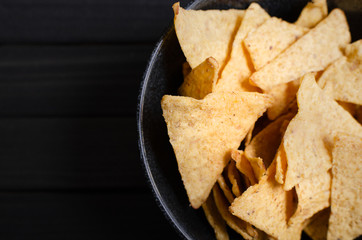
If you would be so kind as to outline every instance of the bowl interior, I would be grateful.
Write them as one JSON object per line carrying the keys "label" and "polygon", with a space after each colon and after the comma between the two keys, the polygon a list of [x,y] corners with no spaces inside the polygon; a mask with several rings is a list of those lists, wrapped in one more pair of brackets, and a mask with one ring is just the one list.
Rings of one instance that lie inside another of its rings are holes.
{"label": "bowl interior", "polygon": [[[182,72],[182,65],[185,59],[180,47],[173,26],[164,35],[156,46],[144,76],[139,97],[138,116],[139,143],[141,158],[147,177],[152,188],[157,202],[165,215],[181,235],[187,239],[214,239],[214,232],[207,222],[202,210],[195,210],[190,207],[181,179],[174,154],[168,138],[166,125],[163,118],[160,103],[162,96],[166,94],[177,95],[177,90],[183,81]],[[257,2],[272,16],[276,16],[291,22],[296,20],[300,12],[308,1],[304,0],[261,0]],[[362,4],[354,0],[328,1],[329,10],[338,7],[345,11],[350,27],[353,41],[361,39],[362,33],[359,23],[362,14]],[[240,0],[200,0],[192,3],[186,8],[193,9],[226,9],[233,8],[246,9],[252,1]],[[231,239],[241,239],[230,231]],[[302,239],[308,239],[304,234]]]}

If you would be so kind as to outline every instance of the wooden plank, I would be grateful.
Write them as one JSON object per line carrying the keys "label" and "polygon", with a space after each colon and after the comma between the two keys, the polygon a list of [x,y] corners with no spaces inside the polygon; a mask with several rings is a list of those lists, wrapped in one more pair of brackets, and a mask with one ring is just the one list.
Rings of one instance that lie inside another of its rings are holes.
{"label": "wooden plank", "polygon": [[42,240],[85,239],[89,240],[98,239],[144,239],[145,235],[149,239],[179,239],[176,232],[166,220],[157,206],[149,191],[143,191],[131,193],[119,191],[114,193],[45,193],[12,193],[0,192],[0,235],[1,239],[33,239]]}
{"label": "wooden plank", "polygon": [[124,45],[6,45],[0,46],[0,116],[71,116],[134,116],[136,107],[139,85],[154,46],[150,44],[128,44]]}
{"label": "wooden plank", "polygon": [[58,118],[51,119],[41,118],[31,118],[27,119],[19,118],[1,118],[0,123],[0,189],[16,190],[37,189],[99,189],[130,188],[147,186],[139,157],[137,142],[136,122],[134,118]]}
{"label": "wooden plank", "polygon": [[[56,43],[73,42],[152,42],[157,40],[171,23],[173,19],[172,5],[173,1],[157,0],[150,1],[140,0],[127,1],[111,0],[54,0],[50,1],[44,0],[2,0],[0,7],[0,43],[16,42],[20,43],[29,42],[52,42]],[[186,5],[191,0],[182,0],[182,6]]]}

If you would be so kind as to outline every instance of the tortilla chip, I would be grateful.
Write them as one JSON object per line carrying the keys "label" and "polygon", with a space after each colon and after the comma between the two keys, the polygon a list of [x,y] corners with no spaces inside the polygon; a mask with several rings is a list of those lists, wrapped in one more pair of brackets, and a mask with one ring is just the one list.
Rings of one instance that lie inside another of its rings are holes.
{"label": "tortilla chip", "polygon": [[318,71],[323,69],[332,62],[342,56],[342,53],[340,49],[350,42],[351,38],[347,21],[343,11],[339,9],[334,9],[331,13],[314,28],[312,29],[288,48],[275,59],[258,71],[252,74],[250,81],[257,86],[264,90],[270,90],[273,86],[295,80],[301,77],[305,74],[312,71]]}
{"label": "tortilla chip", "polygon": [[198,99],[202,99],[208,94],[212,92],[214,87],[216,84],[218,77],[218,73],[219,69],[217,61],[213,57],[209,57],[202,63],[192,70],[185,78],[183,83],[179,89],[179,95],[191,97]]}
{"label": "tortilla chip", "polygon": [[360,45],[361,51],[356,51],[358,53],[352,54],[348,57],[343,56],[336,61],[327,68],[320,78],[318,82],[319,86],[328,94],[330,95],[336,100],[353,103],[361,105],[362,103],[362,96],[361,92],[362,88],[362,40],[361,40],[350,45]]}
{"label": "tortilla chip", "polygon": [[246,91],[250,92],[255,91],[261,91],[254,86],[250,85],[248,78],[253,70],[252,63],[251,63],[247,52],[244,46],[243,41],[249,32],[255,29],[265,21],[269,16],[267,12],[263,9],[256,3],[252,3],[245,12],[245,15],[237,32],[234,41],[233,40],[231,55],[229,60],[222,71],[222,73],[217,85],[215,91]]}
{"label": "tortilla chip", "polygon": [[280,131],[281,127],[285,120],[291,120],[295,114],[289,114],[281,117],[274,121],[268,125],[254,137],[249,145],[245,147],[245,156],[248,158],[250,162],[255,162],[254,158],[261,158],[263,161],[265,167],[268,168],[274,158],[282,139],[284,132]]}
{"label": "tortilla chip", "polygon": [[325,208],[329,207],[329,203],[331,184],[331,176],[329,172],[325,172],[310,179],[305,179],[295,187],[298,199],[298,205],[296,210],[292,217],[289,220],[289,225],[293,225],[301,223],[310,218],[316,213]]}
{"label": "tortilla chip", "polygon": [[[248,224],[250,226],[250,224],[239,219],[231,214],[228,209],[229,205],[230,205],[223,195],[217,184],[213,188],[213,194],[215,201],[215,203],[221,215],[229,227],[236,231],[238,233],[245,239],[253,239],[253,238],[257,233],[254,231],[247,231],[250,227],[248,228]],[[254,235],[250,235],[250,233],[252,234]]]}
{"label": "tortilla chip", "polygon": [[230,208],[231,213],[243,220],[250,223],[259,229],[277,239],[299,239],[301,235],[302,225],[298,226],[288,226],[287,221],[291,214],[294,208],[293,195],[292,191],[284,191],[283,187],[275,181],[274,177],[275,173],[275,163],[272,163],[268,169],[266,174],[258,184],[250,187],[239,197],[235,199]]}
{"label": "tortilla chip", "polygon": [[272,106],[268,108],[267,113],[267,115],[270,120],[274,120],[275,119],[282,114],[286,112],[291,102],[294,100],[300,84],[300,79],[296,79],[296,80],[286,83],[279,84],[275,86],[274,86],[269,90],[265,91],[265,93],[273,97],[273,102]]}
{"label": "tortilla chip", "polygon": [[283,138],[283,143],[286,154],[287,162],[287,168],[284,185],[284,190],[290,190],[304,179],[312,178],[321,174],[331,168],[331,159],[330,154],[333,143],[333,139],[338,131],[353,133],[362,137],[362,127],[354,118],[319,88],[314,79],[313,74],[308,74],[303,77],[302,82],[297,94],[297,98],[299,109],[298,113],[290,122]]}
{"label": "tortilla chip", "polygon": [[226,182],[224,177],[222,176],[224,175],[220,175],[217,180],[217,182],[219,185],[224,194],[224,195],[229,202],[230,203],[232,203],[233,202],[235,198],[232,192]]}
{"label": "tortilla chip", "polygon": [[356,116],[358,107],[358,105],[351,103],[347,102],[337,101],[337,103],[353,116]]}
{"label": "tortilla chip", "polygon": [[234,39],[235,33],[239,26],[244,15],[244,10],[237,10],[233,9],[227,10],[186,10],[180,7],[180,3],[176,3],[173,5],[174,15],[174,22],[176,34],[183,52],[192,69],[201,64],[206,59],[211,56],[215,58],[221,67],[224,65],[229,53],[229,47]]}
{"label": "tortilla chip", "polygon": [[[293,43],[299,38],[306,33],[309,29],[296,25],[287,22],[275,17],[272,17],[267,20],[258,28],[254,31],[250,33],[244,41],[245,46],[249,53],[254,66],[255,70],[259,70],[265,65],[267,64]],[[267,37],[267,41],[265,41],[266,35]]]}
{"label": "tortilla chip", "polygon": [[241,150],[232,150],[231,155],[232,159],[236,162],[236,168],[250,180],[251,185],[254,185],[257,181],[252,167],[251,164],[245,156],[243,151]]}
{"label": "tortilla chip", "polygon": [[241,179],[239,173],[237,169],[234,161],[230,161],[228,166],[227,169],[227,175],[232,187],[232,191],[235,197],[236,197],[240,196],[243,191],[243,188],[241,183]]}
{"label": "tortilla chip", "polygon": [[284,184],[284,180],[287,168],[287,162],[286,155],[283,143],[281,143],[275,156],[276,168],[275,180],[280,184]]}
{"label": "tortilla chip", "polygon": [[362,137],[341,133],[336,137],[333,152],[333,162],[332,173],[333,177],[332,181],[331,202],[331,212],[329,220],[329,227],[327,235],[327,239],[353,239],[362,234],[362,169],[360,166],[362,162]]}
{"label": "tortilla chip", "polygon": [[250,144],[251,139],[252,139],[254,127],[255,127],[255,124],[253,124],[251,128],[250,128],[248,133],[245,139],[245,145],[246,147],[249,143]]}
{"label": "tortilla chip", "polygon": [[304,230],[308,235],[310,237],[314,240],[327,240],[328,222],[330,214],[330,208],[327,208],[319,212],[312,217],[310,222],[304,229]]}
{"label": "tortilla chip", "polygon": [[214,230],[216,239],[219,240],[229,240],[229,236],[227,230],[225,222],[219,212],[215,204],[215,202],[212,194],[210,194],[210,195],[206,201],[206,202],[202,204],[202,207],[205,214],[207,220]]}
{"label": "tortilla chip", "polygon": [[184,62],[182,65],[182,75],[184,78],[185,79],[188,74],[189,76],[189,74],[191,71],[192,70],[189,63],[188,62]]}
{"label": "tortilla chip", "polygon": [[217,179],[230,159],[230,154],[232,149],[238,149],[239,145],[246,135],[251,126],[270,104],[270,99],[267,95],[256,93],[239,93],[230,92],[226,93],[213,93],[209,94],[202,100],[197,100],[189,97],[173,96],[167,95],[163,96],[161,103],[163,111],[163,115],[166,121],[171,144],[175,153],[180,173],[192,207],[197,208],[205,201]]}
{"label": "tortilla chip", "polygon": [[306,6],[303,9],[298,19],[295,23],[297,25],[309,28],[313,28],[316,25],[323,19],[327,16],[328,12],[327,4],[326,0],[315,0],[312,2],[308,2]]}

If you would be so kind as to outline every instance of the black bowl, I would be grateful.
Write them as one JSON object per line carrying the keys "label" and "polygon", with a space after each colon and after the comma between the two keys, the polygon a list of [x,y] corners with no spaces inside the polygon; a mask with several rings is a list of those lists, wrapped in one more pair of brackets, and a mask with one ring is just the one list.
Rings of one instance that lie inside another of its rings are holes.
{"label": "black bowl", "polygon": [[[139,145],[142,163],[157,202],[166,217],[183,237],[187,239],[214,239],[214,232],[207,222],[202,210],[195,210],[189,206],[188,199],[182,183],[173,151],[168,138],[166,125],[162,116],[162,111],[160,103],[162,96],[166,94],[177,95],[177,88],[182,84],[182,63],[186,60],[180,48],[173,26],[164,35],[158,43],[155,48],[144,76],[139,97],[138,116]],[[308,1],[304,0],[261,0],[257,2],[271,15],[279,17],[291,22],[296,20],[300,12]],[[345,11],[350,27],[353,41],[360,39],[362,34],[359,24],[362,17],[362,6],[359,0],[336,0],[328,2],[329,10],[338,7]],[[252,1],[242,0],[198,0],[189,5],[187,9],[226,9],[233,8],[246,9]],[[230,230],[231,239],[240,239],[237,235],[233,235]],[[304,234],[302,239],[309,239]]]}

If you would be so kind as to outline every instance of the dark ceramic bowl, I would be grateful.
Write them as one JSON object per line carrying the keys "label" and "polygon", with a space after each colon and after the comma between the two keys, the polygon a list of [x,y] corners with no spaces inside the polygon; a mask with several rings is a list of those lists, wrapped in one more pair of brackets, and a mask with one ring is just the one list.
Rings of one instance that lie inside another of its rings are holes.
{"label": "dark ceramic bowl", "polygon": [[[182,84],[182,63],[186,60],[180,48],[173,26],[171,27],[156,45],[144,76],[139,97],[138,116],[139,145],[142,163],[157,202],[166,217],[183,237],[187,239],[214,239],[214,232],[207,222],[202,210],[195,210],[189,206],[188,199],[182,183],[173,151],[168,138],[166,125],[162,116],[162,111],[160,103],[162,96],[166,94],[177,95],[177,88]],[[279,17],[291,22],[296,20],[300,12],[307,2],[306,0],[261,0],[257,2],[271,15]],[[329,10],[338,7],[345,11],[350,27],[353,41],[360,39],[362,34],[362,30],[359,24],[362,19],[362,3],[358,0],[328,0]],[[233,8],[246,9],[252,1],[242,0],[198,0],[189,5],[187,9],[226,9]],[[232,240],[242,238],[229,231]],[[309,239],[304,234],[302,239]]]}

